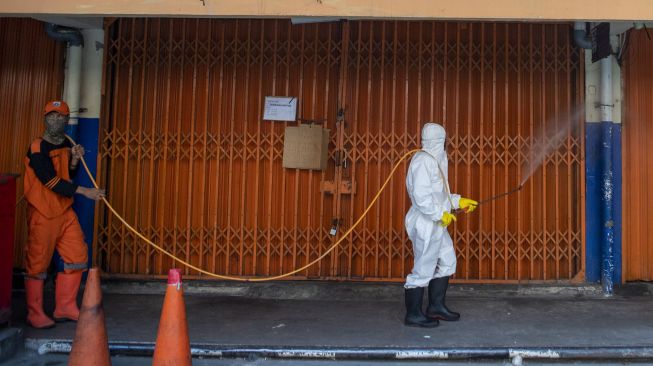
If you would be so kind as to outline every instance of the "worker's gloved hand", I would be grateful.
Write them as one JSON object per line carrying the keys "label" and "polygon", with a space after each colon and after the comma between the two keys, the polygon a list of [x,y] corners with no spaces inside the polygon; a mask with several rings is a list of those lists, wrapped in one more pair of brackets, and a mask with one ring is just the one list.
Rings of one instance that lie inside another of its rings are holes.
{"label": "worker's gloved hand", "polygon": [[457,220],[456,216],[449,212],[444,212],[440,221],[441,221],[440,225],[444,227],[446,227]]}
{"label": "worker's gloved hand", "polygon": [[474,200],[466,198],[461,198],[459,202],[459,207],[467,213],[469,213],[473,211],[477,208],[478,204],[478,202]]}

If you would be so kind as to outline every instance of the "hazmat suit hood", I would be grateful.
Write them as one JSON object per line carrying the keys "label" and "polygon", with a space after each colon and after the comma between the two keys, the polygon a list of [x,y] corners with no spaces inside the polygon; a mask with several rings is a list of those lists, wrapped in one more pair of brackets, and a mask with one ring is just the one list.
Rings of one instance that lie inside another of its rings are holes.
{"label": "hazmat suit hood", "polygon": [[439,167],[442,171],[444,175],[444,180],[448,180],[448,158],[445,150],[446,132],[443,126],[430,122],[423,126],[421,138],[422,149],[434,157]]}
{"label": "hazmat suit hood", "polygon": [[422,149],[426,151],[440,161],[441,158],[446,156],[445,151],[446,130],[442,126],[438,124],[429,122],[424,125],[422,130],[421,139]]}

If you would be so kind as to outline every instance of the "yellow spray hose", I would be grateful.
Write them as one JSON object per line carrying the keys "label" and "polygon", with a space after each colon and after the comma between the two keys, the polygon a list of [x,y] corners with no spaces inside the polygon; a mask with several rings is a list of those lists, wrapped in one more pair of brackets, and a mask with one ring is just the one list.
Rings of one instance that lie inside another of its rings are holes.
{"label": "yellow spray hose", "polygon": [[[221,275],[209,272],[193,265],[177,257],[156,244],[143,235],[128,223],[124,219],[111,205],[104,196],[102,200],[111,212],[131,231],[147,243],[169,257],[191,269],[195,270],[210,277],[226,280],[250,282],[260,282],[276,280],[293,275],[306,269],[323,259],[332,251],[360,224],[371,208],[376,202],[388,184],[401,163],[403,161],[413,154],[419,151],[419,148],[408,152],[402,156],[400,160],[396,163],[378,192],[362,214],[354,224],[324,253],[319,257],[307,264],[299,268],[287,273],[270,277],[260,278],[251,278]],[[99,188],[88,167],[83,157],[80,158],[85,170],[96,189],[100,189]],[[77,145],[71,138],[67,136],[74,145]]]}

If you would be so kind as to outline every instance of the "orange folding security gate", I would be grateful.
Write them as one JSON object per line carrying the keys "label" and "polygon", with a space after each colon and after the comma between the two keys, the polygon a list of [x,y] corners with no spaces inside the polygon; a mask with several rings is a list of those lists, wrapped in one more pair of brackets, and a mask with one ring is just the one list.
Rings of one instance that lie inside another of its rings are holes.
{"label": "orange folding security gate", "polygon": [[60,98],[64,79],[64,59],[65,49],[64,44],[49,38],[46,34],[40,21],[28,18],[0,18],[0,115],[2,119],[2,131],[0,135],[0,173],[11,173],[19,175],[16,185],[17,204],[15,210],[15,238],[13,267],[22,268],[27,236],[27,205],[25,200],[21,199],[23,190],[24,158],[31,141],[40,136],[43,131],[43,108],[48,101]]}
{"label": "orange folding security gate", "polygon": [[653,50],[647,30],[633,30],[627,33],[628,46],[624,59],[624,113],[622,133],[623,161],[622,175],[623,179],[623,265],[624,281],[653,281],[653,227],[651,223],[652,216],[650,208],[653,203],[653,196],[649,194],[653,168],[653,161],[650,157],[653,152],[653,146],[649,144],[653,138],[653,127],[650,122],[653,118],[653,91],[651,91],[653,55]]}
{"label": "orange folding security gate", "polygon": [[[577,111],[582,103],[583,70],[579,51],[572,43],[568,24],[471,23],[386,21],[349,21],[301,25],[279,20],[119,19],[108,28],[105,108],[101,136],[101,183],[108,188],[110,200],[141,232],[176,255],[204,269],[221,274],[263,277],[288,272],[320,256],[362,213],[402,154],[418,147],[420,126],[428,120],[443,123],[449,134],[450,177],[452,189],[466,197],[481,199],[518,187],[532,148],[560,143],[518,193],[487,204],[460,220],[451,229],[458,254],[457,281],[511,282],[572,279],[582,273],[582,240],[583,132]],[[387,281],[402,281],[412,266],[411,246],[402,223],[409,204],[404,185],[406,162],[368,216],[338,248],[319,263],[291,278]],[[290,96],[298,98],[298,123],[319,123],[330,129],[329,164],[324,172],[281,168],[284,128],[295,123],[262,121],[264,96]],[[97,225],[96,259],[105,271],[120,276],[158,276],[176,264],[130,234],[119,222],[102,210]],[[334,223],[339,228],[335,237],[329,234]],[[574,119],[578,128],[563,129]],[[545,132],[563,130],[555,138]]]}

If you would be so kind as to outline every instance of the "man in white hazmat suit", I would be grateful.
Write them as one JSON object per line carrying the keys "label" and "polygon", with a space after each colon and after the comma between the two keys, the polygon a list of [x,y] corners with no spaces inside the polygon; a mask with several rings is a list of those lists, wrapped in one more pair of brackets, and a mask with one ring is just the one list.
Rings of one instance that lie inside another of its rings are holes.
{"label": "man in white hazmat suit", "polygon": [[[460,209],[471,213],[479,203],[450,192],[448,185],[448,161],[445,149],[446,132],[440,124],[426,123],[423,128],[421,138],[422,150],[414,155],[409,166],[406,179],[407,191],[411,201],[411,206],[405,218],[406,229],[413,246],[414,266],[406,281],[405,288],[405,299],[406,309],[405,326],[434,327],[439,324],[439,320],[454,321],[459,319],[460,314],[450,311],[444,302],[450,276],[456,272],[456,258],[452,240],[446,227],[457,219],[452,211]],[[426,312],[422,313],[422,300],[425,286],[429,288],[428,294],[429,302]]]}

